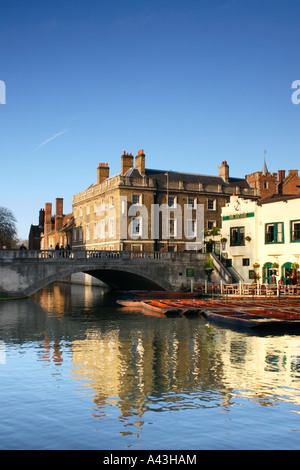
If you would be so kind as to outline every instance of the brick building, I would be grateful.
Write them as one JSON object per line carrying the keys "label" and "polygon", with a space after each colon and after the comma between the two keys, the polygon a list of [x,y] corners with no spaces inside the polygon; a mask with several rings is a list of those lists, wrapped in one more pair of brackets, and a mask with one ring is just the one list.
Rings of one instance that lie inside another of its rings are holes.
{"label": "brick building", "polygon": [[44,217],[45,213],[44,209],[40,209],[39,214],[39,221],[38,225],[34,225],[32,224],[30,228],[28,242],[28,248],[31,250],[39,250],[41,245],[41,234],[43,233],[44,229]]}
{"label": "brick building", "polygon": [[298,170],[289,170],[287,176],[285,176],[285,170],[279,170],[278,173],[270,173],[267,168],[266,161],[264,160],[263,168],[261,172],[255,172],[245,176],[250,186],[256,190],[261,200],[276,194],[285,195],[295,195],[300,194],[300,178],[298,175]]}
{"label": "brick building", "polygon": [[135,158],[135,166],[133,155],[124,152],[121,158],[121,173],[110,177],[108,163],[100,163],[97,169],[97,183],[90,185],[88,189],[73,196],[73,213],[74,217],[73,240],[73,248],[139,251],[181,251],[201,248],[203,241],[203,228],[221,227],[221,209],[229,200],[233,193],[249,198],[257,199],[256,192],[244,178],[229,177],[229,166],[225,160],[220,164],[218,176],[150,169],[146,168],[146,158],[143,150],[140,150]]}
{"label": "brick building", "polygon": [[52,203],[45,203],[43,233],[41,233],[41,240],[40,249],[48,249],[51,245],[54,249],[58,242],[60,248],[62,245],[65,249],[68,243],[71,247],[72,245],[73,219],[73,215],[72,213],[65,215],[63,213],[63,198],[56,198],[56,210],[54,215],[52,215]]}

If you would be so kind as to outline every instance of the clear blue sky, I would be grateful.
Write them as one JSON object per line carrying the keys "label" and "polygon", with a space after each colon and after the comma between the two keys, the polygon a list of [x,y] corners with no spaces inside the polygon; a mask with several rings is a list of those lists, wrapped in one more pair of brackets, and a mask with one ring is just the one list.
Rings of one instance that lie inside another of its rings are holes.
{"label": "clear blue sky", "polygon": [[72,196],[96,181],[96,169],[99,162],[108,162],[112,175],[120,172],[120,157],[124,150],[135,155],[141,147],[146,152],[146,167],[217,175],[220,162],[227,159],[231,176],[241,176],[262,169],[265,149],[269,172],[300,168],[300,106],[292,103],[292,81],[300,79],[299,61],[300,49],[300,0],[93,0],[18,0],[2,0],[0,4],[0,79],[6,84],[6,104],[0,106],[1,137],[0,142],[1,174],[0,205],[11,209],[16,216],[19,237],[27,239],[31,223],[37,224],[39,210],[48,202],[55,204],[55,197],[64,197],[64,213],[71,212]]}

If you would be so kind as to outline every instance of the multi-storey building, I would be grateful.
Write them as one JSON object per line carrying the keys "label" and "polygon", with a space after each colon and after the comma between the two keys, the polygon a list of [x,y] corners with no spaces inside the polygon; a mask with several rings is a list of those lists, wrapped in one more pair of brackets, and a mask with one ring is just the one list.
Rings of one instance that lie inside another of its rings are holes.
{"label": "multi-storey building", "polygon": [[222,210],[222,253],[227,259],[227,265],[233,267],[243,281],[248,282],[253,278],[254,273],[258,275],[261,283],[270,283],[282,279],[284,283],[288,283],[293,271],[299,269],[300,257],[300,195],[274,195],[258,202],[236,196],[232,196],[229,203]]}
{"label": "multi-storey building", "polygon": [[203,229],[221,226],[221,209],[229,200],[233,193],[252,199],[257,199],[255,189],[252,189],[245,178],[234,178],[229,176],[229,166],[225,160],[220,164],[218,176],[161,170],[152,170],[145,167],[145,153],[141,149],[135,158],[135,166],[133,155],[124,152],[121,158],[121,172],[113,176],[109,176],[109,167],[107,163],[100,163],[97,169],[97,182],[85,190],[73,196],[73,214],[74,218],[73,241],[73,248],[143,251],[181,251],[193,249],[201,249],[203,244]]}

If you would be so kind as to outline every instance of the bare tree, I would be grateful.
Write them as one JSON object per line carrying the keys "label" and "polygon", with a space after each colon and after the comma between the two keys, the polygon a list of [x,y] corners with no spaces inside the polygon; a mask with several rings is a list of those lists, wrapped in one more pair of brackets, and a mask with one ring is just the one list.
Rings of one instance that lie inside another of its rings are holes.
{"label": "bare tree", "polygon": [[0,206],[0,249],[4,246],[7,248],[13,248],[15,245],[17,240],[16,237],[17,236],[16,221],[15,217],[11,210]]}

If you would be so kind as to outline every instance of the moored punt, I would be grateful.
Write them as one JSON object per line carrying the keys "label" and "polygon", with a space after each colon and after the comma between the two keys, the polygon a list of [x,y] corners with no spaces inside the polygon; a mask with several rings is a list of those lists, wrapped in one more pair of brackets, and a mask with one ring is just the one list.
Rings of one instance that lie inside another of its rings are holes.
{"label": "moored punt", "polygon": [[202,314],[207,319],[214,322],[236,327],[249,328],[257,329],[258,328],[270,328],[293,329],[300,329],[300,319],[290,318],[277,318],[273,316],[268,316],[256,314],[247,311],[226,309],[205,309]]}
{"label": "moored punt", "polygon": [[166,317],[166,310],[168,309],[165,309],[156,305],[152,304],[152,301],[139,301],[135,300],[129,301],[117,300],[117,304],[118,304],[122,307],[122,311],[125,312],[139,312],[143,314],[159,317]]}
{"label": "moored punt", "polygon": [[158,316],[165,316],[169,317],[174,316],[179,316],[182,309],[178,308],[178,306],[174,305],[168,305],[158,300],[153,299],[151,300],[142,300],[140,301],[136,300],[128,301],[118,300],[117,302],[120,306],[129,310],[130,309],[139,310],[150,312],[153,314],[158,314]]}
{"label": "moored punt", "polygon": [[153,311],[162,313],[167,316],[175,316],[173,315],[179,316],[180,314],[180,309],[176,307],[173,307],[169,306],[158,300],[144,300],[142,303],[144,307],[145,308]]}
{"label": "moored punt", "polygon": [[143,307],[143,302],[141,301],[131,300],[133,301],[127,300],[117,300],[116,302],[123,307],[129,307],[127,308],[133,307],[131,308]]}
{"label": "moored punt", "polygon": [[292,309],[283,309],[256,307],[242,307],[238,309],[242,313],[253,314],[266,317],[267,318],[275,318],[283,320],[300,320],[300,313],[297,312],[299,311],[295,311]]}
{"label": "moored punt", "polygon": [[122,312],[125,313],[131,313],[129,314],[135,313],[161,318],[166,318],[166,316],[164,313],[160,312],[158,312],[141,307],[129,307],[123,306],[122,308]]}
{"label": "moored punt", "polygon": [[[164,300],[160,300],[160,305],[164,308],[174,308],[174,309],[179,311],[181,315],[186,316],[198,316],[199,314],[200,306],[197,306],[197,304],[188,301],[180,300],[176,300],[162,299]],[[201,305],[201,309],[203,308]]]}

